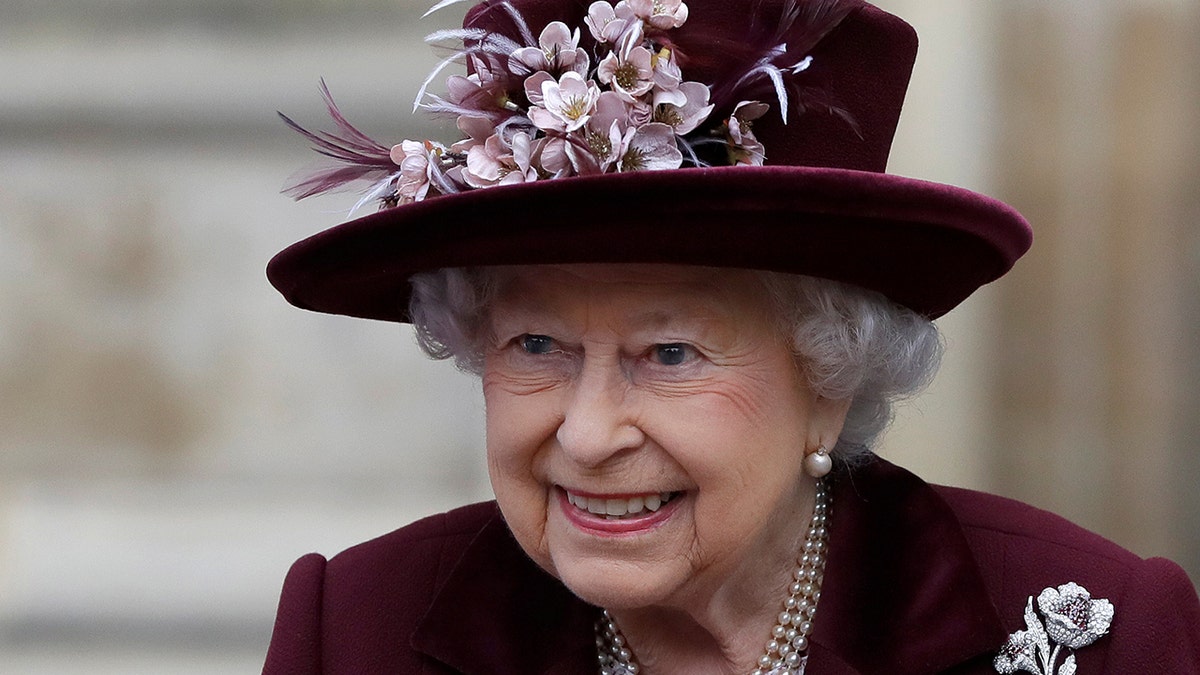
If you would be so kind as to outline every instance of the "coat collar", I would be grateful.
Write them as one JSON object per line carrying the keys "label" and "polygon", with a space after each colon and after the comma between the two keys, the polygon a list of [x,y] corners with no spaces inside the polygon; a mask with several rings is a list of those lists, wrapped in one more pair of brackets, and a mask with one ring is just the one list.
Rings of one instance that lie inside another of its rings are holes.
{"label": "coat collar", "polygon": [[[906,675],[937,672],[997,649],[1007,637],[956,516],[933,488],[910,473],[878,458],[841,476],[834,490],[829,559],[810,654],[810,672],[832,675],[875,673]],[[592,630],[599,611],[578,599],[536,565],[519,548],[497,510],[460,559],[412,638],[413,647],[467,674],[511,675],[537,673],[593,675],[596,669]]]}
{"label": "coat collar", "polygon": [[498,509],[465,551],[414,633],[411,644],[415,648],[467,675],[522,675],[563,674],[594,675],[596,660],[593,633],[599,610],[582,602],[528,558],[511,534]]}
{"label": "coat collar", "polygon": [[843,660],[849,672],[903,674],[936,673],[980,655],[995,652],[1007,636],[956,515],[935,489],[909,472],[876,457],[868,464],[840,477],[833,493],[829,553],[812,642],[824,648],[810,657],[813,673],[840,672],[832,668],[832,659]]}

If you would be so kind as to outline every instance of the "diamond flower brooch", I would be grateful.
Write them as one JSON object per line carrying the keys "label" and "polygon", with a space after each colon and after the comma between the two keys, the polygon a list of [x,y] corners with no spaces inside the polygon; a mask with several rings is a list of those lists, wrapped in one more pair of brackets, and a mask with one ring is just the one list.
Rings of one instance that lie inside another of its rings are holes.
{"label": "diamond flower brooch", "polygon": [[1068,654],[1060,666],[1058,662],[1063,646],[1072,651],[1091,644],[1108,632],[1114,613],[1113,605],[1106,599],[1092,599],[1088,590],[1071,582],[1054,588],[1046,588],[1037,596],[1037,607],[1045,618],[1044,623],[1035,611],[1032,596],[1028,599],[1024,615],[1026,629],[1011,634],[994,661],[995,670],[1005,675],[1023,671],[1036,675],[1076,675],[1076,664],[1074,654]]}

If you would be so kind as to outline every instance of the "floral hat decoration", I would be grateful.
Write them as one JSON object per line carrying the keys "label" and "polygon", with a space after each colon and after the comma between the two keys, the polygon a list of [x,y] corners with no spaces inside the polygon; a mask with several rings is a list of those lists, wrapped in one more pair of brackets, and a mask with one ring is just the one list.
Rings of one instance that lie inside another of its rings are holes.
{"label": "floral hat decoration", "polygon": [[[316,311],[405,322],[411,274],[443,267],[590,262],[670,263],[769,270],[826,277],[875,290],[933,319],[1007,271],[1031,244],[1031,229],[1017,212],[1000,202],[967,190],[884,173],[916,51],[916,35],[905,22],[860,0],[485,0],[468,11],[462,28],[435,32],[426,40],[454,48],[417,94],[417,106],[456,123],[458,140],[406,139],[390,147],[370,139],[345,119],[321,84],[336,131],[308,131],[284,115],[284,120],[332,162],[286,188],[297,199],[357,185],[364,189],[356,208],[377,203],[379,211],[327,230],[287,248],[271,261],[267,276],[292,304]],[[444,90],[431,87],[440,74],[456,64],[466,71],[446,77]],[[461,0],[442,0],[431,11]]]}

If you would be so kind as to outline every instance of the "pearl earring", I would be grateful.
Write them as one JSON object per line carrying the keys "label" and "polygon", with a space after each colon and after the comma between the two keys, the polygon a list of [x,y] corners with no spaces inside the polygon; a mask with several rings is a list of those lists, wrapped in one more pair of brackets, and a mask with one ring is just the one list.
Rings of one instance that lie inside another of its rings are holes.
{"label": "pearl earring", "polygon": [[833,467],[833,463],[829,454],[824,445],[820,445],[817,450],[809,454],[804,458],[803,463],[804,469],[807,474],[814,478],[822,478],[830,473]]}

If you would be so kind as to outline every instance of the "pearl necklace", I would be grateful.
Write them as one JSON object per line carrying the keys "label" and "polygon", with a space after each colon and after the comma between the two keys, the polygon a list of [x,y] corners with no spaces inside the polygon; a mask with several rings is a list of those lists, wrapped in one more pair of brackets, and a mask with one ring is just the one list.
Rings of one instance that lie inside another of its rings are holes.
{"label": "pearl necklace", "polygon": [[[823,577],[828,537],[827,520],[830,509],[830,496],[824,480],[817,480],[814,510],[788,593],[763,654],[751,675],[803,675],[807,664],[809,641]],[[621,632],[607,610],[602,610],[601,617],[595,624],[596,640],[600,675],[639,675],[640,667]]]}

